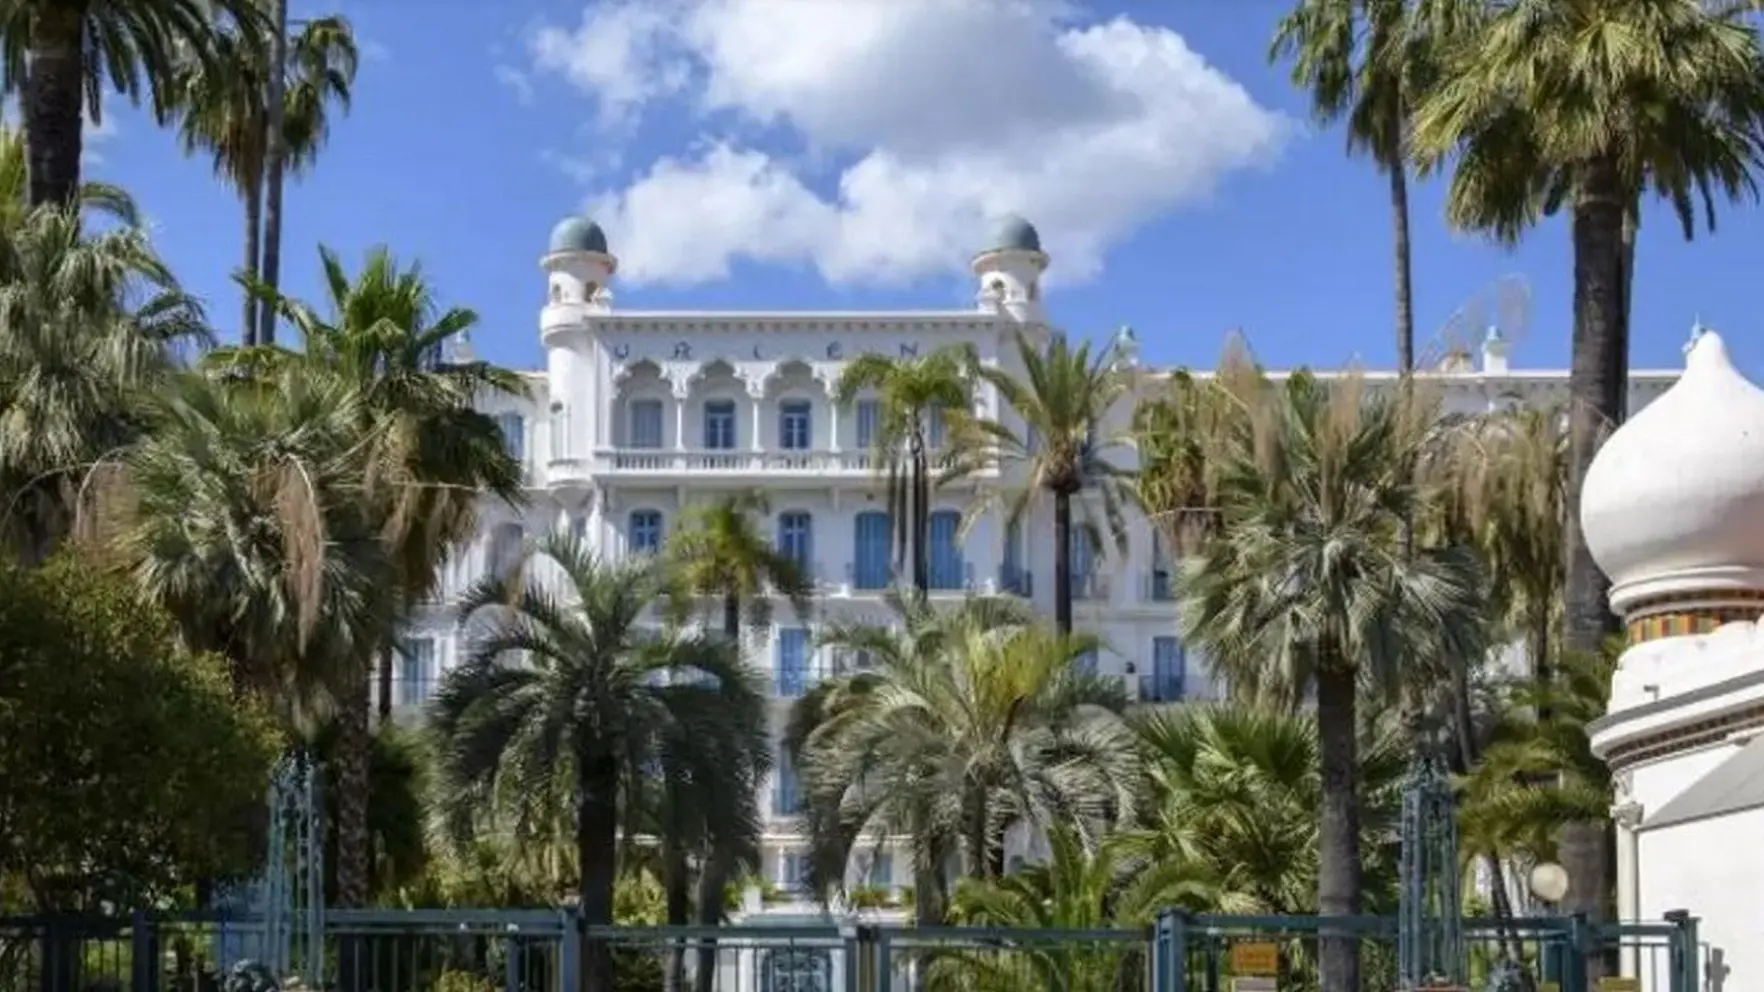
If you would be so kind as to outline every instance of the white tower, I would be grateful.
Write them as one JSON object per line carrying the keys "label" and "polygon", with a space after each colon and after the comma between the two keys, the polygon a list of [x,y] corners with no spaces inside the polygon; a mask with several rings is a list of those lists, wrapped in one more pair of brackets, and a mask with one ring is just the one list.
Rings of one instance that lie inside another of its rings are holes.
{"label": "white tower", "polygon": [[[590,219],[569,216],[554,227],[540,265],[547,274],[547,298],[541,314],[541,340],[546,350],[549,389],[550,461],[564,465],[585,465],[597,441],[597,366],[590,328],[591,317],[610,312],[612,297],[608,284],[617,267],[617,258],[610,253],[604,231]],[[586,473],[567,471],[553,474],[564,479],[585,477]]]}
{"label": "white tower", "polygon": [[992,240],[993,246],[975,256],[970,266],[980,284],[977,302],[983,311],[1007,314],[1019,322],[1038,323],[1044,320],[1038,280],[1050,261],[1042,250],[1038,231],[1022,217],[1011,215],[1004,218]]}

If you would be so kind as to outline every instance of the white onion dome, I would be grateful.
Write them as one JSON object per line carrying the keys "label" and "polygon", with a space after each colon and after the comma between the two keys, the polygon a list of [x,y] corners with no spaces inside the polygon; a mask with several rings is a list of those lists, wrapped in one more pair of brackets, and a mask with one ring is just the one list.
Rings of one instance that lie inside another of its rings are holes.
{"label": "white onion dome", "polygon": [[1764,392],[1736,370],[1719,335],[1701,330],[1687,349],[1686,370],[1675,384],[1616,430],[1600,449],[1586,475],[1579,508],[1581,524],[1590,552],[1612,582],[1611,608],[1632,618],[1683,604],[1755,600],[1764,589]]}

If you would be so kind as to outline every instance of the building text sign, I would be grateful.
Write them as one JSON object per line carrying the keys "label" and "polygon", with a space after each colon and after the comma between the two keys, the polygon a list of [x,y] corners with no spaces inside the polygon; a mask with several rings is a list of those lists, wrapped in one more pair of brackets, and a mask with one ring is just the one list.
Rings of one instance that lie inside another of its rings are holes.
{"label": "building text sign", "polygon": [[1238,942],[1231,945],[1230,958],[1231,971],[1234,975],[1254,977],[1271,977],[1279,975],[1279,948],[1277,944],[1268,942]]}

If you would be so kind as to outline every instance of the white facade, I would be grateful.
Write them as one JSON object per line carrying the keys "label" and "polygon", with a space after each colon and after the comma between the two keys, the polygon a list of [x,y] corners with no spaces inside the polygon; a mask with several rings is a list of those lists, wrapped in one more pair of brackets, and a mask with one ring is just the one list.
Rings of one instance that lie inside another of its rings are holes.
{"label": "white facade", "polygon": [[[1589,547],[1612,580],[1611,605],[1627,622],[1630,646],[1619,659],[1607,715],[1592,727],[1591,747],[1615,771],[1619,913],[1623,920],[1656,921],[1674,909],[1699,917],[1706,989],[1764,988],[1764,858],[1755,842],[1764,827],[1764,615],[1764,393],[1733,369],[1719,336],[1706,332],[1693,340],[1681,382],[1607,441],[1589,473],[1580,511]],[[1623,973],[1638,978],[1644,992],[1668,990],[1664,955],[1626,954]]]}
{"label": "white facade", "polygon": [[[542,261],[548,294],[538,320],[547,369],[530,374],[531,398],[490,404],[526,465],[532,496],[525,511],[487,505],[480,538],[456,561],[442,594],[411,632],[412,651],[393,687],[397,704],[411,707],[426,699],[440,673],[462,660],[448,603],[495,562],[512,560],[523,540],[555,528],[574,528],[604,554],[619,555],[663,537],[685,507],[727,491],[757,488],[769,495],[773,513],[765,526],[803,551],[818,588],[812,625],[836,618],[886,618],[874,542],[884,495],[869,455],[864,402],[842,410],[830,399],[845,362],[862,353],[920,356],[946,344],[971,345],[984,360],[1012,366],[1016,333],[1047,334],[1038,278],[1049,261],[1032,226],[1011,220],[974,261],[976,305],[967,310],[846,313],[778,312],[658,312],[615,309],[609,289],[618,266],[597,226],[574,218],[560,224]],[[1169,702],[1213,696],[1205,660],[1185,655],[1175,637],[1169,561],[1144,519],[1131,524],[1126,556],[1099,554],[1095,569],[1076,582],[1075,622],[1104,640],[1096,671],[1121,677],[1143,700]],[[957,540],[933,545],[933,598],[957,599],[971,592],[1022,596],[1051,618],[1053,606],[1051,507],[1011,535],[997,519],[983,519]],[[1503,342],[1490,340],[1478,363],[1462,358],[1435,374],[1453,411],[1476,412],[1507,405],[1559,403],[1565,396],[1566,373],[1510,370]],[[802,685],[836,669],[839,660],[811,648],[799,663],[794,652],[814,635],[780,603],[772,634],[755,660],[777,676],[779,722]],[[791,815],[779,812],[767,837],[767,875],[786,888],[803,842]],[[1011,482],[993,471],[943,487],[937,501],[951,523],[978,495]],[[1676,372],[1642,373],[1633,376],[1631,406],[1637,409],[1665,389]],[[976,397],[977,414],[1010,418],[989,388]],[[903,857],[876,879],[886,887],[910,884]],[[797,904],[775,908],[796,914],[812,908]],[[781,809],[768,794],[761,808]],[[854,882],[868,870],[854,865]],[[1130,467],[1131,451],[1116,458]]]}

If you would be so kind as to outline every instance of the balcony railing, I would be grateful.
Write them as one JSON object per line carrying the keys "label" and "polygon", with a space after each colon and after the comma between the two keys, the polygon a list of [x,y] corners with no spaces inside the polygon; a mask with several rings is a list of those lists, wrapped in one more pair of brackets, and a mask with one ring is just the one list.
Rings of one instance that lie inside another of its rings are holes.
{"label": "balcony railing", "polygon": [[[674,475],[748,473],[768,473],[861,476],[874,474],[876,462],[873,452],[867,449],[833,451],[823,450],[769,450],[608,448],[598,450],[585,463],[595,474],[609,472]],[[584,461],[565,455],[553,455],[554,471],[561,465],[579,470]],[[975,472],[980,477],[997,477],[996,467],[988,467]]]}

